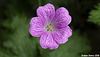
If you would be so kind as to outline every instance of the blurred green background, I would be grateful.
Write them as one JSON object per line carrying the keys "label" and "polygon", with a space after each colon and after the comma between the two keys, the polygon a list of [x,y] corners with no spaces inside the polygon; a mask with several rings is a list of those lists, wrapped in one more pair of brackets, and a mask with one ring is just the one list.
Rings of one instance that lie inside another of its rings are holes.
{"label": "blurred green background", "polygon": [[[82,54],[100,54],[100,0],[0,0],[0,57],[81,57]],[[70,25],[69,25],[73,31],[72,35],[69,39],[65,44],[61,44],[56,50],[44,49],[40,46],[39,41],[40,38],[34,37],[32,37],[29,33],[29,27],[30,27],[29,23],[32,17],[38,16],[36,15],[36,11],[37,9],[40,5],[42,6],[48,3],[49,3],[50,3],[54,5],[57,10],[59,7],[63,7],[67,8],[69,12],[72,17],[72,21]]]}

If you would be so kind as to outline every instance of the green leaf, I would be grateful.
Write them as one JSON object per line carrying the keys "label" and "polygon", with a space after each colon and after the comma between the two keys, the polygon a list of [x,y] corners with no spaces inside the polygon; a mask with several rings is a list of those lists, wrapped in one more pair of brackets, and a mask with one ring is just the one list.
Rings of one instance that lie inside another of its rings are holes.
{"label": "green leaf", "polygon": [[0,48],[0,57],[10,57],[10,53],[2,48]]}
{"label": "green leaf", "polygon": [[[1,57],[36,57],[37,56],[36,47],[36,43],[37,43],[35,38],[33,38],[29,37],[29,21],[27,20],[28,18],[23,14],[17,14],[14,16],[12,16],[12,19],[10,19],[4,22],[5,27],[8,28],[10,26],[11,29],[9,29],[13,32],[10,34],[9,35],[8,40],[4,41],[3,44],[3,46],[7,49],[4,49],[4,52],[0,50],[0,54],[3,54],[1,55],[0,56]],[[11,20],[10,22],[8,21]]]}
{"label": "green leaf", "polygon": [[73,33],[71,37],[69,38],[68,42],[67,42],[64,44],[60,44],[60,45],[56,50],[42,49],[40,46],[41,57],[81,57],[81,54],[87,54],[90,50],[91,49],[87,38],[86,35],[80,35],[78,31],[73,31]]}
{"label": "green leaf", "polygon": [[94,7],[98,10],[92,10],[90,13],[90,15],[88,21],[92,22],[96,24],[100,25],[100,4],[97,6]]}

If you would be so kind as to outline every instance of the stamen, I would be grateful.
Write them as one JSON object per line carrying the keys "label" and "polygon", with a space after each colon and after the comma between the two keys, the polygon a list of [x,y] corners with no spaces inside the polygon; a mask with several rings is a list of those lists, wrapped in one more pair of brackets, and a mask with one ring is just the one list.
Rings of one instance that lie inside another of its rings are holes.
{"label": "stamen", "polygon": [[47,27],[47,31],[53,31],[54,30],[54,26],[51,22],[50,24],[47,24],[46,29]]}

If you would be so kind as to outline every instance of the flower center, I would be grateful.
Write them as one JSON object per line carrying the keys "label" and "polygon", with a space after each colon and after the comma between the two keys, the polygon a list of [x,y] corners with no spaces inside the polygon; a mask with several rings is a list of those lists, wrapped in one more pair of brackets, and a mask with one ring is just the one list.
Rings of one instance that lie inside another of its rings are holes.
{"label": "flower center", "polygon": [[54,26],[51,22],[49,25],[48,23],[46,27],[47,31],[51,31],[50,32],[54,30]]}

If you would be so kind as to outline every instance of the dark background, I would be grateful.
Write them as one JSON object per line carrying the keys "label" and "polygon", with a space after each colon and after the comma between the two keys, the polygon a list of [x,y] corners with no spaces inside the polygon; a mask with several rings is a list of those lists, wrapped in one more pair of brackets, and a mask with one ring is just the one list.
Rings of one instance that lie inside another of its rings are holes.
{"label": "dark background", "polygon": [[[82,54],[91,54],[95,55],[96,54],[100,54],[100,0],[0,0],[0,57],[81,57]],[[48,3],[50,3],[54,5],[57,10],[59,7],[63,7],[67,8],[69,12],[72,17],[72,21],[70,25],[69,25],[71,28],[73,33],[71,37],[70,36],[69,41],[64,44],[62,44],[55,50],[44,49],[40,46],[39,42],[39,38],[31,36],[29,33],[29,27],[30,27],[29,23],[32,17],[38,16],[36,15],[36,11],[39,6],[43,6],[47,4]]]}

